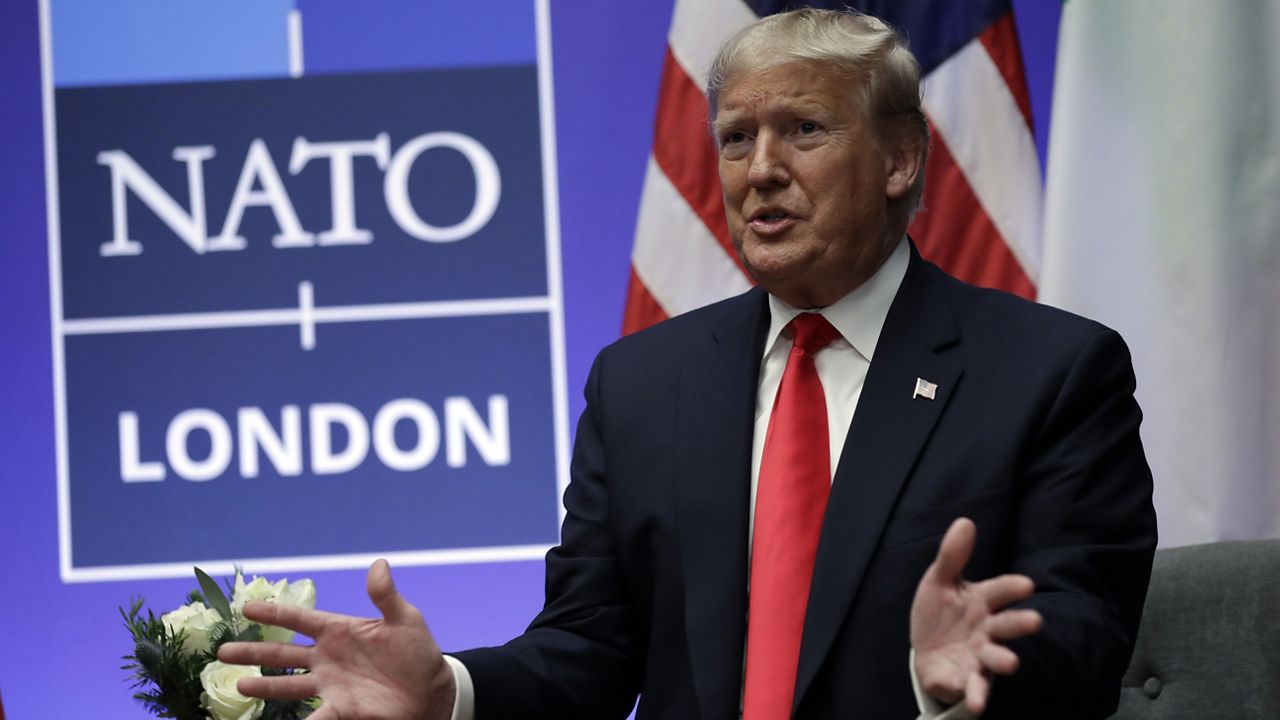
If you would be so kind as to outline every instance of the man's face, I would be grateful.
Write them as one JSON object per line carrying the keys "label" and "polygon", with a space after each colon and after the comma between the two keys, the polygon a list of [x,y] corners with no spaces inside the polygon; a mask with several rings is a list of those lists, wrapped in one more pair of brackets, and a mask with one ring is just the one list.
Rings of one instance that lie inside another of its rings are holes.
{"label": "man's face", "polygon": [[890,221],[886,203],[906,194],[917,167],[910,153],[884,150],[871,123],[857,103],[853,81],[839,77],[811,62],[793,62],[760,72],[746,72],[732,78],[719,94],[715,130],[720,147],[719,169],[729,230],[746,268],[763,288],[798,308],[828,306],[864,282],[878,268],[906,228]]}

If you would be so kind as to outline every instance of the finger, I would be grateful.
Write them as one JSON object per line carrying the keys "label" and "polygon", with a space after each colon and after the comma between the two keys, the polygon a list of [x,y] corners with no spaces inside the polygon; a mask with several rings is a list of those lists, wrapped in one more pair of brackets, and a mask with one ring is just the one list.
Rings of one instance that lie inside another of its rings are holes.
{"label": "finger", "polygon": [[1038,632],[1043,623],[1043,619],[1039,612],[1034,610],[1017,609],[1004,611],[986,620],[986,631],[991,638],[999,641],[1006,642]]}
{"label": "finger", "polygon": [[298,632],[313,638],[317,637],[328,623],[343,617],[332,613],[296,606],[254,601],[244,604],[243,614],[248,619],[265,624],[282,627]]}
{"label": "finger", "polygon": [[389,563],[384,559],[378,559],[370,568],[367,578],[367,591],[371,600],[388,622],[395,623],[402,623],[414,620],[418,613],[415,607],[402,597],[396,589],[391,575]]}
{"label": "finger", "polygon": [[989,681],[981,672],[973,672],[969,676],[965,692],[965,704],[972,715],[979,716],[984,712],[989,691]]}
{"label": "finger", "polygon": [[237,688],[241,694],[252,697],[285,700],[304,700],[316,696],[319,692],[315,677],[310,674],[297,674],[293,675],[241,678],[237,683]]}
{"label": "finger", "polygon": [[958,584],[961,580],[961,574],[972,554],[977,528],[971,520],[962,517],[955,520],[945,534],[941,542],[935,559],[926,572],[925,580],[939,584]]}
{"label": "finger", "polygon": [[263,666],[282,669],[293,668],[309,668],[312,649],[303,646],[271,642],[227,642],[220,647],[217,654],[218,659],[226,663]]}
{"label": "finger", "polygon": [[977,583],[973,588],[986,600],[988,608],[992,611],[998,611],[1013,603],[1028,598],[1035,590],[1034,582],[1028,576],[1013,574],[1006,574]]}
{"label": "finger", "polygon": [[977,653],[979,661],[985,669],[994,674],[1007,675],[1013,674],[1019,666],[1019,658],[1013,651],[1006,647],[993,643],[986,643]]}
{"label": "finger", "polygon": [[963,698],[965,673],[949,663],[931,663],[923,667],[917,666],[916,675],[922,689],[930,696],[946,704],[952,704]]}

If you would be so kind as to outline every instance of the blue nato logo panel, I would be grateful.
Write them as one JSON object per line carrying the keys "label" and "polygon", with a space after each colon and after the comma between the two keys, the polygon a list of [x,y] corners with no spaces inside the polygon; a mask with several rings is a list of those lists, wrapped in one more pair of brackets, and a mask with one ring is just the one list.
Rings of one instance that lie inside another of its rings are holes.
{"label": "blue nato logo panel", "polygon": [[275,561],[278,566],[391,553],[408,562],[454,561],[453,553],[483,550],[488,558],[529,557],[555,542],[566,443],[559,325],[562,312],[547,213],[542,123],[535,2],[525,1],[446,9],[435,3],[236,2],[207,5],[138,0],[107,5],[51,1],[51,11],[57,199],[55,317],[63,393],[59,488],[66,506],[62,574],[72,581],[177,574],[193,562]]}

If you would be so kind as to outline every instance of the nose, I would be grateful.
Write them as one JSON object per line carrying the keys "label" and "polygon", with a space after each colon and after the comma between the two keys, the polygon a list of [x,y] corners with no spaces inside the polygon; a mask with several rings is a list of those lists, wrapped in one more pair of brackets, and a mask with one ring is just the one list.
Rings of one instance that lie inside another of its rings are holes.
{"label": "nose", "polygon": [[790,182],[790,175],[786,160],[785,146],[780,138],[772,132],[760,131],[753,142],[749,160],[748,181],[752,187],[761,188],[784,186]]}

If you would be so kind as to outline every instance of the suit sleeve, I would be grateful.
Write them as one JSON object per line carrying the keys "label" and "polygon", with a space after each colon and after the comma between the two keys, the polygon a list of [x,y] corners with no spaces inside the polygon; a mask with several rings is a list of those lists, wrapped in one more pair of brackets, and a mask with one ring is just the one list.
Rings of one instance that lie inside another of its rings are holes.
{"label": "suit sleeve", "polygon": [[456,653],[475,683],[476,719],[526,718],[601,720],[626,718],[637,698],[644,651],[638,632],[631,595],[626,589],[609,526],[610,502],[606,479],[605,441],[600,420],[604,402],[601,391],[603,355],[593,365],[585,392],[587,404],[578,426],[571,469],[571,481],[564,498],[566,512],[560,545],[547,553],[546,605],[524,634],[501,647]]}
{"label": "suit sleeve", "polygon": [[1028,453],[1020,493],[1012,572],[1026,574],[1036,582],[1036,593],[1021,605],[1041,611],[1045,622],[1040,634],[1010,644],[1021,660],[1020,670],[1012,677],[995,680],[989,717],[1108,718],[1117,705],[1119,684],[1130,659],[1147,588],[1156,540],[1156,520],[1152,502],[1152,479],[1139,438],[1141,412],[1134,398],[1135,380],[1127,348],[1117,333],[1103,328],[1088,340],[1072,365]]}

